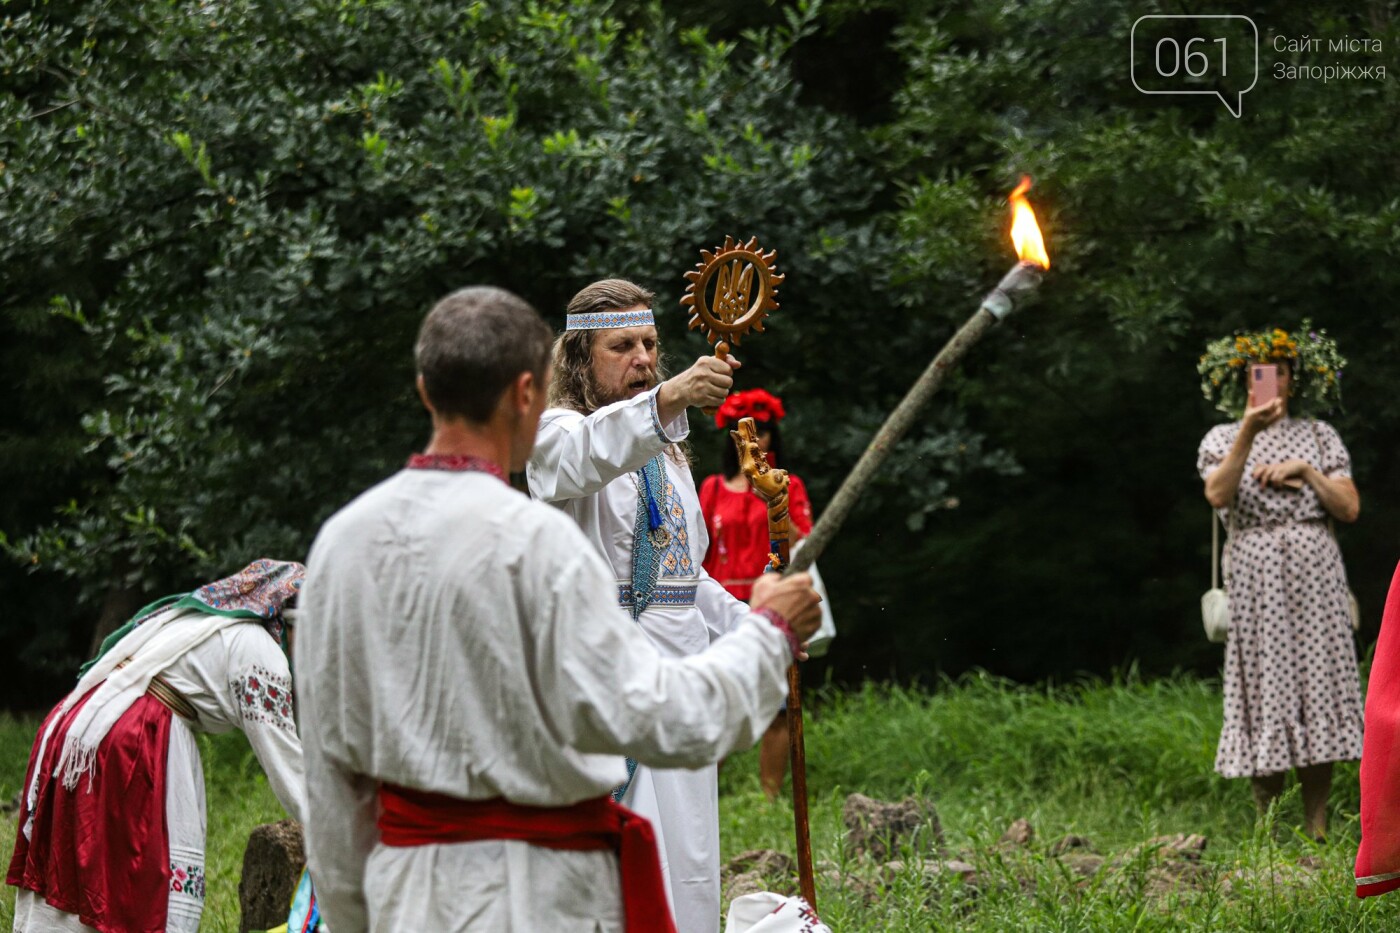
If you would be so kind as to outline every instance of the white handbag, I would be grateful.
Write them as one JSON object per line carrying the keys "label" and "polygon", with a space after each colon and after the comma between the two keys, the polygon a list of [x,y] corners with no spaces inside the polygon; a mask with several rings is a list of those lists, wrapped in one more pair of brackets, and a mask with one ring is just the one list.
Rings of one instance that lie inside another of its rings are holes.
{"label": "white handbag", "polygon": [[[1225,589],[1220,586],[1220,570],[1221,562],[1219,540],[1219,525],[1216,513],[1212,508],[1211,513],[1212,539],[1212,587],[1201,598],[1202,617],[1204,629],[1207,639],[1213,643],[1223,643],[1227,641],[1230,618],[1228,596]],[[1233,508],[1230,512],[1230,535],[1233,531]]]}

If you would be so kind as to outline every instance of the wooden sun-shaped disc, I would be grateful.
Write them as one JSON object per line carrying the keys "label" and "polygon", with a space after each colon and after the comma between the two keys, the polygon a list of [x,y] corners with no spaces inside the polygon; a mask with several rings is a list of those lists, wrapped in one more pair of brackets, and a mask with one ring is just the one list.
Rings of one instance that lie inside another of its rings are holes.
{"label": "wooden sun-shaped disc", "polygon": [[695,269],[683,274],[690,284],[680,302],[693,312],[688,324],[691,329],[702,329],[711,343],[722,340],[739,344],[740,338],[751,330],[762,331],[764,319],[770,311],[777,309],[776,293],[785,276],[776,272],[776,250],[764,253],[755,238],[738,245],[732,237],[726,237],[724,244],[713,251],[701,250],[702,260]]}

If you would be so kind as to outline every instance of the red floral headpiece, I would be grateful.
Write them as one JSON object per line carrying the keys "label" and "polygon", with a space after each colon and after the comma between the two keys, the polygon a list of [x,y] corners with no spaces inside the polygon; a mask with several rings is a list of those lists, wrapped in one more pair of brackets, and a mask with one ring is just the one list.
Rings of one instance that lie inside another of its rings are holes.
{"label": "red floral headpiece", "polygon": [[785,417],[785,410],[781,399],[761,388],[756,388],[729,395],[716,413],[715,420],[717,428],[722,429],[736,425],[742,418],[751,417],[757,422],[771,422],[775,423]]}

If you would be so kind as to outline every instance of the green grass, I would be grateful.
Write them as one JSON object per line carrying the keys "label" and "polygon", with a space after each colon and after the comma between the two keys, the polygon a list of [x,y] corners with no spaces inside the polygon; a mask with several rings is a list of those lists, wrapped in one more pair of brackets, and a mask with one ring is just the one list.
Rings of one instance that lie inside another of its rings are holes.
{"label": "green grass", "polygon": [[[823,689],[810,698],[807,733],[814,857],[844,881],[819,881],[819,908],[836,933],[917,931],[1400,930],[1400,894],[1360,902],[1352,895],[1351,870],[1358,835],[1356,765],[1338,767],[1333,798],[1331,844],[1320,848],[1300,838],[1301,809],[1294,789],[1284,796],[1272,821],[1257,821],[1246,781],[1222,781],[1211,770],[1220,712],[1218,687],[1192,678],[1025,688],[984,677],[968,677],[930,691],[871,687],[849,693]],[[204,930],[237,930],[237,874],[251,827],[283,816],[242,737],[234,734],[200,739],[208,788],[210,828],[209,891]],[[923,882],[916,853],[905,853],[905,868],[889,877],[842,851],[841,805],[851,791],[891,801],[916,793],[936,805],[950,849],[974,862],[980,875],[977,892],[954,880],[932,887]],[[1088,837],[1102,855],[1118,853],[1153,836],[1177,832],[1208,835],[1203,885],[1163,897],[1144,894],[1141,870],[1081,882],[1045,853],[1049,843],[1070,832]],[[794,852],[790,806],[768,803],[758,789],[756,754],[732,756],[721,774],[721,823],[725,858],[754,847]],[[9,800],[19,789],[35,721],[0,717],[0,795]],[[1231,870],[1295,864],[1307,857],[1321,865],[1300,884],[1260,884],[1227,896],[1220,879]],[[1034,824],[1038,838],[1025,852],[995,852],[994,845],[1007,825],[1020,816]],[[0,896],[0,930],[11,924],[12,889]],[[0,824],[0,849],[9,853],[15,823]]]}
{"label": "green grass", "polygon": [[[844,876],[878,881],[879,873],[843,854],[841,807],[851,791],[892,801],[913,794],[934,802],[951,850],[971,857],[979,871],[982,891],[975,894],[955,881],[930,892],[911,863],[870,899],[855,885],[818,884],[819,912],[837,933],[864,931],[1392,930],[1400,929],[1400,895],[1357,901],[1350,875],[1359,833],[1356,764],[1336,768],[1328,846],[1314,846],[1295,831],[1303,816],[1294,784],[1284,796],[1271,823],[1257,820],[1247,781],[1225,781],[1211,771],[1221,707],[1218,685],[1195,679],[1092,681],[1060,687],[1021,688],[986,676],[970,676],[932,691],[871,687],[850,694],[822,689],[810,702],[807,738],[814,860],[835,865]],[[1087,836],[1100,854],[1115,854],[1157,835],[1195,832],[1208,836],[1205,888],[1162,899],[1142,895],[1129,872],[1124,890],[1100,880],[1081,885],[1044,853],[1049,844],[1069,833]],[[773,848],[793,854],[790,808],[766,803],[758,788],[756,756],[751,751],[727,761],[722,776],[722,834],[726,858],[747,848]],[[1296,863],[1309,856],[1322,867],[1304,886],[1266,885],[1226,898],[1219,881],[1227,871]],[[1031,821],[1038,835],[1029,852],[997,856],[992,847],[1014,818]]]}

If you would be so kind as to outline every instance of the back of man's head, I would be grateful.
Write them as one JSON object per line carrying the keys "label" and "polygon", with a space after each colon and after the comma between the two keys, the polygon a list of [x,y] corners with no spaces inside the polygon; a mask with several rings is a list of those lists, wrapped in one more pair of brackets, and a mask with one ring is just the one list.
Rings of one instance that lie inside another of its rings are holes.
{"label": "back of man's head", "polygon": [[475,286],[459,290],[440,300],[426,316],[419,333],[415,350],[416,365],[429,402],[440,417],[460,417],[479,424],[490,420],[504,390],[523,372],[530,371],[541,385],[545,383],[553,337],[552,331],[532,306],[509,291],[491,286]]}

